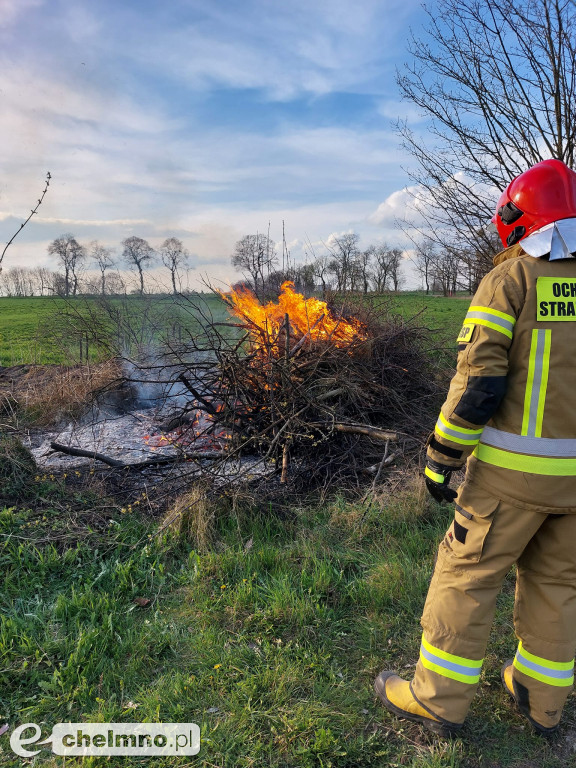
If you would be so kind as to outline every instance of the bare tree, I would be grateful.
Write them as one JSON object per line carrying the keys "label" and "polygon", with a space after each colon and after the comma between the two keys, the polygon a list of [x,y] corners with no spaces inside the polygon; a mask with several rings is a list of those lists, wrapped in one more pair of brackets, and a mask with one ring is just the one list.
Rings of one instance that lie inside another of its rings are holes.
{"label": "bare tree", "polygon": [[50,291],[53,286],[53,272],[45,267],[35,267],[33,271],[36,285],[36,289],[39,295],[43,296],[50,292]]}
{"label": "bare tree", "polygon": [[375,246],[371,245],[363,251],[359,251],[356,262],[358,274],[360,280],[362,293],[366,295],[369,289],[371,280],[373,276],[372,267],[374,256],[376,250]]}
{"label": "bare tree", "polygon": [[435,253],[431,273],[432,286],[433,290],[442,292],[444,296],[452,295],[457,290],[459,283],[459,279],[461,250],[454,248],[447,248],[443,249],[438,249]]}
{"label": "bare tree", "polygon": [[144,294],[144,267],[151,262],[155,255],[155,251],[146,240],[136,236],[132,236],[122,241],[123,249],[123,257],[128,266],[136,269],[138,273],[140,285],[139,291],[140,295]]}
{"label": "bare tree", "polygon": [[171,237],[166,239],[160,247],[160,254],[162,262],[166,268],[170,271],[173,293],[175,296],[179,291],[176,281],[180,282],[179,274],[179,270],[186,265],[190,257],[189,251],[185,248],[181,240],[175,237]]}
{"label": "bare tree", "polygon": [[497,190],[503,190],[512,178],[537,162],[552,156],[574,166],[576,141],[576,7],[572,0],[529,0],[525,3],[503,4],[493,0],[441,0],[427,11],[429,23],[425,38],[412,38],[410,49],[414,61],[399,74],[398,83],[403,97],[415,104],[430,121],[425,136],[413,132],[405,122],[398,125],[406,147],[419,164],[412,176],[417,185],[417,208],[425,223],[419,229],[430,233],[443,246],[462,244],[489,264],[496,244],[485,228],[492,215]]}
{"label": "bare tree", "polygon": [[388,289],[398,291],[402,280],[401,272],[402,250],[398,248],[391,247],[385,243],[373,247],[373,279],[374,287],[377,292],[382,292]]}
{"label": "bare tree", "polygon": [[103,297],[106,293],[106,272],[115,265],[114,250],[110,247],[104,246],[97,241],[93,241],[90,245],[90,254],[96,267],[97,267],[100,272],[100,282],[99,291]]}
{"label": "bare tree", "polygon": [[234,253],[231,258],[232,265],[241,271],[245,278],[249,278],[256,295],[260,296],[263,291],[268,274],[278,262],[275,243],[266,235],[258,234],[254,235],[247,235],[236,243]]}
{"label": "bare tree", "polygon": [[313,264],[314,278],[319,281],[323,296],[324,296],[331,286],[329,279],[330,269],[330,257],[328,254],[324,254],[315,258]]}
{"label": "bare tree", "polygon": [[426,237],[422,237],[418,241],[414,242],[415,254],[413,262],[418,273],[420,274],[426,294],[429,294],[432,287],[434,266],[437,256],[437,244],[432,238]]}
{"label": "bare tree", "polygon": [[340,292],[345,292],[354,288],[358,278],[357,265],[358,256],[360,252],[358,247],[359,235],[355,233],[347,233],[340,236],[332,236],[327,245],[327,247],[331,255],[330,269],[336,278],[336,289]]}
{"label": "bare tree", "polygon": [[75,296],[77,292],[78,288],[79,273],[86,256],[85,248],[81,246],[72,234],[68,233],[62,235],[54,240],[48,247],[48,252],[57,257],[60,264],[64,270],[64,276],[63,293],[65,297]]}
{"label": "bare tree", "polygon": [[9,297],[18,297],[18,298],[34,296],[34,280],[32,270],[25,267],[21,267],[13,266],[3,272],[2,279],[4,293]]}
{"label": "bare tree", "polygon": [[106,288],[108,295],[122,295],[126,294],[126,284],[120,272],[112,272],[108,274],[106,281]]}
{"label": "bare tree", "polygon": [[306,296],[311,296],[316,288],[314,279],[315,275],[314,265],[307,263],[296,266],[293,271],[294,273],[293,280],[296,290]]}

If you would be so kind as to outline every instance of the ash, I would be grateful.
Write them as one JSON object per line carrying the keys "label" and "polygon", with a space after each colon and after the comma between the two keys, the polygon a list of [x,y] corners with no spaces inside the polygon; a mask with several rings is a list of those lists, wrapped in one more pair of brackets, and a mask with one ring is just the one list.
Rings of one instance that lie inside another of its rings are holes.
{"label": "ash", "polygon": [[[73,456],[53,450],[51,443],[97,453],[120,462],[128,468],[147,462],[160,462],[165,459],[167,463],[140,469],[148,478],[161,479],[169,477],[199,477],[208,474],[216,481],[231,481],[270,474],[271,467],[257,457],[239,457],[228,453],[230,449],[230,435],[212,422],[211,418],[201,409],[177,379],[178,371],[167,372],[161,365],[151,366],[146,360],[146,366],[127,361],[124,367],[125,379],[115,391],[108,392],[95,403],[80,422],[67,424],[60,429],[42,430],[28,436],[28,444],[40,470],[61,472],[82,467],[105,467],[104,463],[92,457]],[[194,376],[195,383],[200,389],[201,381]]]}

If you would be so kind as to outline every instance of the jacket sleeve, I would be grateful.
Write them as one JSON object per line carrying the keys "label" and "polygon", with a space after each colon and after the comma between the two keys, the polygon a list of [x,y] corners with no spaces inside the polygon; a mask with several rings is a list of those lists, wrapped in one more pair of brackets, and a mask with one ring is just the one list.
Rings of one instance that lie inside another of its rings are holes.
{"label": "jacket sleeve", "polygon": [[487,275],[482,281],[466,315],[463,326],[458,337],[458,356],[456,373],[452,379],[446,400],[442,407],[433,433],[428,440],[428,458],[438,463],[456,468],[462,465],[478,444],[484,427],[497,410],[506,392],[508,365],[508,351],[512,342],[515,324],[523,304],[523,288],[520,282],[509,274],[513,264],[505,262]]}

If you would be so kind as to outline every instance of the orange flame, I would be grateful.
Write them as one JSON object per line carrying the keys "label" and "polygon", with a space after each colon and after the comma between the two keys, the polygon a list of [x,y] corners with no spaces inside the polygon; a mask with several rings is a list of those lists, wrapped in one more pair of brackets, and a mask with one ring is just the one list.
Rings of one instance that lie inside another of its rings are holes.
{"label": "orange flame", "polygon": [[291,337],[296,341],[306,336],[312,341],[331,340],[341,347],[354,339],[365,337],[362,324],[354,319],[346,320],[340,317],[335,317],[328,307],[327,303],[315,298],[305,299],[303,295],[296,292],[293,282],[287,281],[282,284],[278,302],[271,301],[263,306],[250,289],[243,287],[232,289],[230,293],[221,294],[235,314],[252,325],[251,334],[254,343],[260,343],[258,331],[265,334],[268,340],[274,342],[284,327],[286,314],[289,319]]}

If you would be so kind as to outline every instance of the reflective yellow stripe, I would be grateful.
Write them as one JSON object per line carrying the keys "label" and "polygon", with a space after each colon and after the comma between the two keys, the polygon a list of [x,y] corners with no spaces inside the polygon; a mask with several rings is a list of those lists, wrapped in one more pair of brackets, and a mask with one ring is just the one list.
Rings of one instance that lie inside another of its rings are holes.
{"label": "reflective yellow stripe", "polygon": [[528,435],[528,425],[530,414],[530,405],[532,400],[532,396],[534,375],[537,343],[536,343],[538,331],[533,329],[529,358],[529,363],[524,402],[524,408],[521,435]]}
{"label": "reflective yellow stripe", "polygon": [[475,430],[457,426],[451,423],[441,413],[435,427],[435,432],[446,439],[456,443],[469,446],[473,446],[477,444],[483,431],[483,427]]}
{"label": "reflective yellow stripe", "polygon": [[542,363],[542,376],[538,400],[538,405],[536,419],[536,424],[535,437],[541,437],[542,433],[542,425],[545,401],[548,379],[550,363],[551,330],[545,330],[544,351]]}
{"label": "reflective yellow stripe", "polygon": [[484,318],[478,317],[468,320],[464,320],[464,325],[474,324],[475,325],[481,325],[485,326],[502,333],[511,339],[513,338],[513,332],[509,329],[492,322]]}
{"label": "reflective yellow stripe", "polygon": [[464,321],[464,326],[471,324],[483,325],[504,334],[511,339],[513,338],[513,329],[517,319],[513,316],[490,307],[478,306],[471,306],[468,311]]}
{"label": "reflective yellow stripe", "polygon": [[435,473],[427,467],[426,467],[424,471],[425,475],[432,479],[434,482],[442,484],[445,482],[445,478],[442,474]]}
{"label": "reflective yellow stripe", "polygon": [[482,433],[483,427],[475,429],[471,429],[453,425],[453,424],[446,419],[442,413],[440,413],[439,418],[445,426],[463,433],[471,435],[478,436]]}
{"label": "reflective yellow stripe", "polygon": [[557,687],[567,687],[572,685],[574,680],[574,660],[567,662],[554,662],[535,655],[530,653],[523,648],[522,642],[520,642],[518,648],[513,664],[515,668],[532,678],[549,685]]}
{"label": "reflective yellow stripe", "polygon": [[476,684],[479,680],[483,659],[477,660],[472,660],[445,652],[433,646],[422,636],[420,654],[420,661],[424,667],[445,677],[459,681],[468,684]]}
{"label": "reflective yellow stripe", "polygon": [[567,662],[556,662],[548,660],[530,653],[523,646],[522,642],[520,640],[518,648],[524,658],[532,662],[546,666],[550,669],[566,671],[574,669],[574,660]]}
{"label": "reflective yellow stripe", "polygon": [[457,437],[447,433],[447,432],[437,426],[435,430],[438,434],[446,439],[451,441],[457,443],[468,446],[475,446],[478,442],[479,438],[471,439],[466,439]]}
{"label": "reflective yellow stripe", "polygon": [[492,308],[481,306],[470,306],[468,312],[481,312],[492,315],[499,318],[506,320],[514,326],[516,322],[516,318],[512,315],[508,314]]}
{"label": "reflective yellow stripe", "polygon": [[538,456],[533,456],[506,451],[479,443],[472,455],[480,460],[492,465],[517,471],[550,476],[576,476],[576,458],[553,458]]}
{"label": "reflective yellow stripe", "polygon": [[542,433],[542,425],[548,379],[549,371],[551,340],[551,330],[533,329],[532,335],[527,379],[524,402],[524,410],[521,434],[539,438]]}

